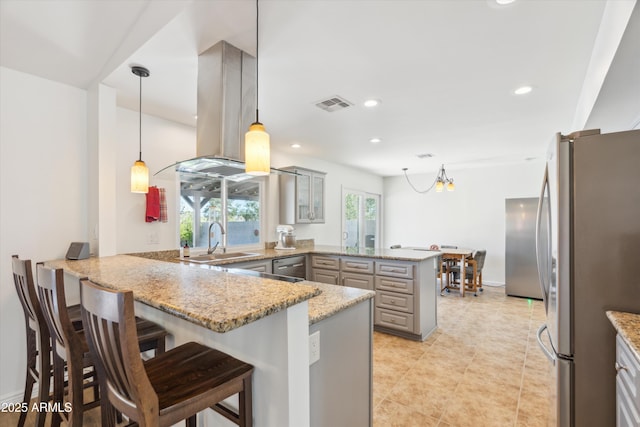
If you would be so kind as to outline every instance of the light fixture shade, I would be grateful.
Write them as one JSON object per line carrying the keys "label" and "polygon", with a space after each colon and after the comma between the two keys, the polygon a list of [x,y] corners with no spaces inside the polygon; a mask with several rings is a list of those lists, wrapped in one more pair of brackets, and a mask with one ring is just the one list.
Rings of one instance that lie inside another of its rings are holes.
{"label": "light fixture shade", "polygon": [[131,193],[148,193],[149,183],[149,172],[148,168],[144,162],[138,159],[131,168]]}
{"label": "light fixture shade", "polygon": [[447,185],[447,191],[451,191],[449,192],[455,191],[455,185],[451,179]]}
{"label": "light fixture shade", "polygon": [[259,122],[255,122],[250,126],[249,130],[245,135],[245,172],[250,175],[259,176],[269,175],[270,171],[270,138],[263,125]]}
{"label": "light fixture shade", "polygon": [[444,182],[440,180],[438,180],[435,187],[436,192],[442,192],[444,188]]}

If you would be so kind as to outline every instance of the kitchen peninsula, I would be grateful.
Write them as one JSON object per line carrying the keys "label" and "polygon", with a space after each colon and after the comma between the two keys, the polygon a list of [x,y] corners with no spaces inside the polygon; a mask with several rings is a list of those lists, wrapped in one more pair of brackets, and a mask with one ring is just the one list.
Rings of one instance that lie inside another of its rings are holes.
{"label": "kitchen peninsula", "polygon": [[[64,269],[67,289],[81,277],[88,277],[95,282],[108,288],[134,291],[136,314],[161,324],[171,333],[168,348],[190,341],[198,341],[221,350],[254,365],[254,426],[287,425],[294,426],[319,425],[330,420],[331,412],[349,417],[359,426],[372,423],[372,345],[373,291],[306,281],[292,283],[219,271],[206,265],[175,261],[177,251],[168,253],[111,256],[77,261],[59,260],[46,262],[47,266]],[[338,248],[316,247],[294,251],[312,255],[385,258],[384,253],[348,254]],[[320,331],[320,360],[310,366],[309,334]],[[265,249],[242,261],[274,258],[284,254]],[[230,425],[215,414],[205,410],[204,425]],[[330,405],[337,401],[349,406],[349,411],[332,410]],[[410,261],[417,262],[434,257],[439,253],[422,254]],[[403,254],[393,251],[391,256],[396,260]],[[169,253],[171,258],[162,260]]]}

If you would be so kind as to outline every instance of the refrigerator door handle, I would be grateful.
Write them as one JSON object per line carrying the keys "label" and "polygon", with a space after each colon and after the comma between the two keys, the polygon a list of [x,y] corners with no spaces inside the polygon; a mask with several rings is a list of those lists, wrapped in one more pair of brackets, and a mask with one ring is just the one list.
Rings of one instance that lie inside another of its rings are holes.
{"label": "refrigerator door handle", "polygon": [[538,205],[538,208],[536,218],[535,243],[536,249],[537,267],[539,276],[539,280],[542,292],[543,300],[545,307],[545,311],[548,311],[548,288],[547,286],[548,272],[543,269],[543,257],[549,255],[541,253],[543,249],[542,247],[541,236],[542,228],[541,224],[542,220],[545,194],[548,186],[548,166],[545,171],[541,193]]}
{"label": "refrigerator door handle", "polygon": [[537,334],[537,340],[540,347],[543,352],[552,364],[554,367],[556,363],[556,356],[554,352],[549,350],[546,346],[542,341],[542,337],[541,336],[544,331],[547,330],[547,326],[548,325],[544,324],[538,329]]}

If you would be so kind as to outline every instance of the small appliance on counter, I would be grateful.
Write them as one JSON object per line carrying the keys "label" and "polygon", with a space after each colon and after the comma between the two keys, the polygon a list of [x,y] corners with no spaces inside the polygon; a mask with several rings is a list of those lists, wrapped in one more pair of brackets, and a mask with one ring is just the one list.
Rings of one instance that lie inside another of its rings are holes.
{"label": "small appliance on counter", "polygon": [[72,242],[70,245],[68,250],[66,254],[66,259],[71,260],[80,260],[89,258],[90,254],[90,246],[88,242]]}
{"label": "small appliance on counter", "polygon": [[294,231],[295,231],[294,227],[290,225],[279,225],[276,227],[276,231],[278,234],[278,238],[277,243],[274,249],[279,250],[291,250],[295,249],[296,240]]}

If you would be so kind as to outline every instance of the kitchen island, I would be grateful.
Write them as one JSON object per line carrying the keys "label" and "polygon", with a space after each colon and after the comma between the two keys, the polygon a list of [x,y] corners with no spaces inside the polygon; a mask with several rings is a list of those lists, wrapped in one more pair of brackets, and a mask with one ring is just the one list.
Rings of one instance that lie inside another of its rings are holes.
{"label": "kitchen island", "polygon": [[[170,332],[167,348],[190,341],[197,341],[226,352],[255,366],[253,381],[254,426],[312,426],[310,415],[315,404],[311,399],[313,386],[310,382],[309,349],[309,325],[321,326],[332,319],[338,319],[339,330],[351,336],[363,337],[351,348],[321,347],[320,363],[330,362],[337,353],[348,362],[349,353],[355,354],[354,367],[364,360],[367,378],[357,383],[366,406],[353,411],[366,424],[371,424],[371,361],[372,329],[371,320],[373,292],[358,289],[330,287],[310,282],[291,283],[217,271],[183,263],[172,263],[125,255],[118,255],[77,261],[59,260],[46,262],[47,267],[64,268],[66,287],[73,289],[79,278],[86,277],[105,287],[120,290],[133,290],[136,314],[163,325]],[[211,411],[202,414],[203,426],[233,425]],[[339,394],[351,388],[351,377],[341,377],[344,388],[321,391]],[[335,332],[333,327],[319,339],[330,341]],[[350,404],[347,397],[343,404]]]}
{"label": "kitchen island", "polygon": [[[375,291],[374,326],[377,331],[397,335],[409,339],[422,341],[429,337],[437,327],[437,297],[438,293],[436,277],[439,269],[439,260],[442,253],[421,248],[404,248],[396,249],[374,248],[346,248],[337,246],[309,245],[286,251],[272,249],[260,250],[252,250],[249,256],[243,256],[240,264],[236,259],[220,259],[212,263],[198,264],[203,268],[236,267],[243,268],[260,266],[261,271],[271,272],[271,260],[284,257],[308,256],[306,277],[314,283],[320,282],[341,286],[353,287]],[[174,262],[192,263],[194,258],[180,258],[178,250],[131,254],[137,256]]]}

